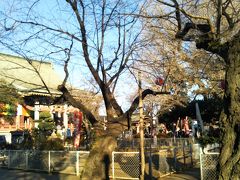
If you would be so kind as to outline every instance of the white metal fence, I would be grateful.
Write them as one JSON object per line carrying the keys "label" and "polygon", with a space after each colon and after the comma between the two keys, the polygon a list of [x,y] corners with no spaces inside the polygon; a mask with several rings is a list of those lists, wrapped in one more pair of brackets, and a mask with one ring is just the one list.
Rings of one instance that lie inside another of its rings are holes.
{"label": "white metal fence", "polygon": [[113,152],[112,155],[112,177],[113,179],[117,178],[124,179],[138,179],[138,178],[140,175],[140,165],[139,167],[140,159],[139,152]]}
{"label": "white metal fence", "polygon": [[[148,147],[160,149],[171,146],[172,147],[178,147],[187,146],[191,144],[192,144],[193,140],[192,138],[145,138],[144,140],[144,144],[145,148],[150,148]],[[118,142],[118,148],[120,149],[125,148],[129,148],[134,149],[139,148],[140,143],[140,139],[138,138],[133,138],[131,139],[118,139],[117,144]]]}
{"label": "white metal fence", "polygon": [[216,143],[214,144],[210,144],[205,147],[204,147],[203,151],[200,151],[200,166],[201,176],[201,180],[206,180],[210,179],[214,180],[217,179],[218,174],[217,173],[217,166],[219,159],[219,157],[220,145]]}
{"label": "white metal fence", "polygon": [[[86,151],[37,151],[15,150],[7,150],[3,151],[0,151],[0,167],[5,167],[14,169],[33,170],[51,172],[56,172],[63,173],[80,175],[84,167],[87,158],[90,152]],[[170,147],[167,149],[145,149],[145,169],[146,177],[155,177],[159,178],[164,176],[170,173],[190,167],[193,163],[192,145],[187,146],[177,147]],[[111,176],[116,179],[138,179],[140,174],[140,161],[139,152],[112,152],[112,163],[110,171]]]}
{"label": "white metal fence", "polygon": [[201,176],[201,180],[207,180],[211,179],[212,180],[216,180],[217,178],[217,166],[219,158],[219,153],[204,153],[206,154],[201,153],[200,156],[200,160]]}
{"label": "white metal fence", "polygon": [[[145,152],[145,177],[149,178],[153,177],[155,178],[159,178],[176,171],[180,170],[184,168],[191,167],[193,164],[192,154],[192,150],[191,146],[186,146],[182,147],[178,147],[155,151],[149,151]],[[113,179],[139,179],[140,173],[140,157],[139,152],[112,152],[112,173],[111,175]]]}
{"label": "white metal fence", "polygon": [[82,171],[89,153],[88,151],[36,151],[16,150],[8,150],[4,151],[0,151],[0,160],[1,164],[0,165],[1,167],[5,167],[13,169],[32,170],[51,172],[56,172],[70,174],[74,174],[78,176],[79,176],[81,171]]}

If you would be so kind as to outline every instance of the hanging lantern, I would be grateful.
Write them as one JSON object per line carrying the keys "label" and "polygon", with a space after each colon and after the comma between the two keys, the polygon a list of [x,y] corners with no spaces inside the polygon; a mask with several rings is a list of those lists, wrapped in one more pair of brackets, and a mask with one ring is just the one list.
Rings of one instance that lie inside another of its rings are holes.
{"label": "hanging lantern", "polygon": [[164,84],[164,79],[160,77],[157,77],[155,81],[155,84],[161,86],[165,85]]}

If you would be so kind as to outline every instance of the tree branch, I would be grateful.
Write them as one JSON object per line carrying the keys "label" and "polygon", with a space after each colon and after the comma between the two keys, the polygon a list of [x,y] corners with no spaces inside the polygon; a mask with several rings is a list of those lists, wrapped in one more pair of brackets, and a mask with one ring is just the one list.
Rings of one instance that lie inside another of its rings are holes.
{"label": "tree branch", "polygon": [[84,22],[84,18],[85,14],[83,2],[81,1],[80,0],[80,4],[83,10],[83,17],[82,19],[79,13],[77,5],[77,1],[75,0],[72,1],[68,0],[67,1],[70,5],[74,12],[77,19],[78,23],[79,24],[82,38],[82,46],[85,62],[86,62],[88,67],[97,83],[100,85],[103,83],[99,76],[97,71],[96,70],[93,66],[91,62],[88,50],[88,45],[86,31]]}
{"label": "tree branch", "polygon": [[80,109],[86,116],[88,120],[89,120],[92,125],[96,124],[98,122],[92,113],[80,102],[74,99],[67,89],[64,85],[60,85],[59,87],[58,85],[58,90],[62,92],[63,94],[63,98],[67,100],[67,102],[68,102],[73,106]]}
{"label": "tree branch", "polygon": [[70,60],[71,56],[71,52],[73,45],[73,38],[69,49],[66,51],[69,51],[64,53],[67,53],[67,58],[65,62],[64,63],[64,67],[65,77],[63,81],[62,85],[65,86],[68,78],[69,76],[68,68],[68,64]]}
{"label": "tree branch", "polygon": [[43,24],[38,23],[30,21],[22,21],[14,20],[18,23],[25,24],[35,25],[33,26],[39,26],[46,29],[40,30],[42,31],[47,29],[48,30],[61,33],[67,35],[67,36],[72,38],[80,42],[82,42],[82,40],[76,36],[66,31],[65,31],[58,29],[53,28],[45,25]]}
{"label": "tree branch", "polygon": [[179,5],[177,1],[175,0],[173,0],[174,4],[175,4],[176,10],[175,15],[176,13],[176,18],[178,25],[178,30],[181,30],[182,28],[182,23],[181,18]]}
{"label": "tree branch", "polygon": [[[124,114],[124,116],[131,116],[136,109],[138,108],[139,100],[139,96],[135,98],[130,107]],[[147,95],[168,95],[171,93],[169,92],[154,91],[150,89],[146,89],[142,92],[142,96],[143,100]]]}
{"label": "tree branch", "polygon": [[226,11],[226,10],[230,3],[230,1],[227,1],[223,8],[222,9],[222,13],[223,15],[226,19],[229,25],[229,27],[231,30],[234,26],[234,23],[232,18],[231,17]]}
{"label": "tree branch", "polygon": [[218,36],[219,34],[220,36],[220,28],[221,24],[222,10],[222,0],[218,0],[217,3],[217,19],[216,24],[217,32],[216,30]]}

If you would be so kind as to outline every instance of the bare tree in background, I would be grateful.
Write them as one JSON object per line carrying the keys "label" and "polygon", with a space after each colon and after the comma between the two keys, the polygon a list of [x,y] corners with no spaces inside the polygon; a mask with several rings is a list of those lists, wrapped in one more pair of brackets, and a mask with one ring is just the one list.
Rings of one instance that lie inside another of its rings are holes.
{"label": "bare tree in background", "polygon": [[[220,120],[221,124],[221,150],[219,162],[219,175],[218,179],[240,179],[240,151],[239,130],[240,118],[239,114],[240,110],[240,96],[239,92],[240,84],[240,60],[239,56],[240,38],[240,17],[239,13],[240,5],[239,1],[235,0],[197,0],[193,1],[183,0],[180,1],[176,0],[159,0],[153,1],[151,0],[145,10],[141,17],[150,19],[151,17],[153,23],[157,22],[156,26],[159,32],[171,37],[177,41],[179,40],[193,42],[197,49],[205,50],[210,54],[215,54],[225,62],[225,80],[224,109],[222,112]],[[221,62],[215,61],[216,64]]]}
{"label": "bare tree in background", "polygon": [[[223,60],[219,57],[203,50],[196,49],[195,44],[187,42],[183,42],[177,39],[173,36],[171,31],[172,25],[167,24],[163,32],[159,30],[163,22],[155,19],[153,21],[148,14],[143,11],[142,16],[142,23],[145,24],[145,29],[143,35],[148,42],[138,53],[139,59],[135,64],[134,68],[142,71],[145,80],[151,88],[160,89],[162,88],[175,93],[171,96],[147,98],[161,105],[160,113],[167,112],[176,106],[185,106],[190,100],[189,93],[194,100],[199,95],[204,96],[204,98],[210,98],[218,96],[223,97],[223,90],[219,87],[220,81],[224,79],[224,75],[225,65]],[[161,77],[164,81],[164,87],[160,87],[155,84],[156,77]],[[154,10],[157,9],[155,5]]]}

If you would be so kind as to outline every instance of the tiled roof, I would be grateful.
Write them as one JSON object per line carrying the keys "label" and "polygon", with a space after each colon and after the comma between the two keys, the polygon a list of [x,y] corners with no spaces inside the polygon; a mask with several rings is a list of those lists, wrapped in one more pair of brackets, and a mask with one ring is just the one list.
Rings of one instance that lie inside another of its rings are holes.
{"label": "tiled roof", "polygon": [[15,56],[3,54],[0,53],[0,79],[4,79],[6,82],[11,83],[17,88],[19,92],[23,93],[25,95],[37,94],[40,95],[49,95],[48,91],[47,90],[42,81],[43,80],[49,89],[52,94],[55,95],[62,94],[57,90],[57,86],[61,84],[63,82],[54,70],[52,64],[48,62],[44,62],[33,60],[31,60],[31,64],[25,59]]}

